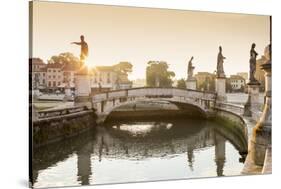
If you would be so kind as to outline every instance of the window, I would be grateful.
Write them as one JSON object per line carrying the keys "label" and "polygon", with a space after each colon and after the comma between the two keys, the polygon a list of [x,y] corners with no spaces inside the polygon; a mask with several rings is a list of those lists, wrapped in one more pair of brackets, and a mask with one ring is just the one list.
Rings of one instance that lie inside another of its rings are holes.
{"label": "window", "polygon": [[44,80],[43,78],[42,83],[45,84],[45,79]]}
{"label": "window", "polygon": [[48,85],[48,87],[51,87],[51,82],[49,80]]}
{"label": "window", "polygon": [[53,81],[53,87],[56,87],[56,83],[57,82]]}
{"label": "window", "polygon": [[49,69],[48,72],[51,72],[53,70]]}
{"label": "window", "polygon": [[43,73],[43,77],[45,77],[45,73]]}
{"label": "window", "polygon": [[62,83],[58,82],[58,86],[60,86],[60,84]]}
{"label": "window", "polygon": [[53,72],[56,72],[56,70],[53,70]]}
{"label": "window", "polygon": [[57,78],[55,77],[57,76],[53,75],[53,79]]}
{"label": "window", "polygon": [[51,79],[51,76],[49,74],[48,78]]}

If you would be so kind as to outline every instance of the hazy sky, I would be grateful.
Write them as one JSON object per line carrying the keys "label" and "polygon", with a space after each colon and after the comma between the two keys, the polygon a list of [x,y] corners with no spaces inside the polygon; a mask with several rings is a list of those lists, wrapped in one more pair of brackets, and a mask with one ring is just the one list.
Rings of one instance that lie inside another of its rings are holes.
{"label": "hazy sky", "polygon": [[92,66],[101,65],[112,65],[122,61],[130,61],[133,65],[133,73],[129,76],[131,79],[140,78],[145,78],[145,69],[148,61],[153,60],[161,60],[166,61],[170,65],[170,69],[176,73],[176,78],[186,78],[188,61],[192,55],[194,58],[195,73],[199,71],[204,71],[213,72],[216,68],[216,64],[219,44],[223,47],[223,54],[226,58],[224,68],[227,75],[234,74],[237,72],[248,71],[249,65],[249,54],[251,43],[255,42],[257,45],[256,50],[259,54],[259,58],[263,54],[265,46],[269,44],[269,38],[270,34],[269,25],[269,16],[262,16],[239,14],[231,14],[191,11],[157,9],[80,4],[45,2],[39,2],[35,1],[33,10],[34,14],[33,29],[33,57],[40,57],[46,62],[52,55],[56,55],[63,52],[71,52],[79,58],[80,50],[79,46],[71,45],[70,42],[75,41],[80,41],[79,36],[83,34],[89,47],[88,65]]}

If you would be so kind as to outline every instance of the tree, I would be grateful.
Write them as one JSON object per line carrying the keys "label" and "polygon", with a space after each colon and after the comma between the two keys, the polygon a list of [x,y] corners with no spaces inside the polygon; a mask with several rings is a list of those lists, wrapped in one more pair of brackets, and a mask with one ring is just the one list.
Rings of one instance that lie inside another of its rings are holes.
{"label": "tree", "polygon": [[172,79],[175,75],[175,73],[171,71],[168,70],[169,67],[167,63],[163,61],[149,61],[146,70],[146,82],[147,86],[152,87],[172,87],[173,81]]}
{"label": "tree", "polygon": [[120,73],[123,74],[127,74],[132,72],[132,69],[133,65],[129,62],[121,62],[115,65],[114,66],[115,70]]}
{"label": "tree", "polygon": [[186,88],[186,83],[184,79],[181,79],[177,81],[177,88],[187,89]]}
{"label": "tree", "polygon": [[64,52],[66,53],[61,53],[58,55],[52,56],[48,62],[50,64],[58,63],[64,65],[64,66],[68,64],[74,67],[75,68],[79,68],[80,66],[80,62],[79,58],[78,58],[71,53],[69,52]]}

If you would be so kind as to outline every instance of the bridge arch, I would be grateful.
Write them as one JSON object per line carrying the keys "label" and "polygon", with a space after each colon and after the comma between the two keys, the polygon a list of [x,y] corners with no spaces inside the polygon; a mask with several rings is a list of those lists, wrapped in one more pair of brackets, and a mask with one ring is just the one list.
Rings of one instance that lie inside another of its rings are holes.
{"label": "bridge arch", "polygon": [[159,88],[143,87],[141,88],[135,88],[123,90],[119,90],[100,93],[93,95],[92,100],[92,104],[94,109],[95,109],[98,116],[98,122],[103,122],[107,116],[115,109],[121,106],[138,102],[143,101],[166,101],[182,107],[185,105],[195,108],[204,115],[210,111],[214,105],[216,95],[215,93],[205,92],[193,90],[174,88]]}

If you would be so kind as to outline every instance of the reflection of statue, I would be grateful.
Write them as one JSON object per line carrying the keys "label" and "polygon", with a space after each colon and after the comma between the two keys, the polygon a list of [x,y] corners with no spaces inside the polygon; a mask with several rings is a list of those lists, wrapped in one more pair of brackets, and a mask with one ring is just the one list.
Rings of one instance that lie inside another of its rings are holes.
{"label": "reflection of statue", "polygon": [[88,55],[88,46],[84,39],[84,37],[82,34],[80,37],[81,41],[79,42],[73,42],[70,44],[74,44],[82,46],[81,47],[80,57],[80,61],[84,63],[85,60]]}
{"label": "reflection of statue", "polygon": [[257,82],[257,81],[254,75],[256,71],[256,59],[258,54],[255,50],[256,45],[254,42],[251,47],[250,54],[250,69],[249,78],[250,82]]}
{"label": "reflection of statue", "polygon": [[195,67],[193,66],[192,65],[193,56],[192,56],[188,64],[188,79],[192,79],[193,77],[193,71]]}
{"label": "reflection of statue", "polygon": [[223,65],[225,57],[222,55],[222,48],[223,47],[219,46],[219,52],[217,58],[217,77],[225,77],[225,75]]}

